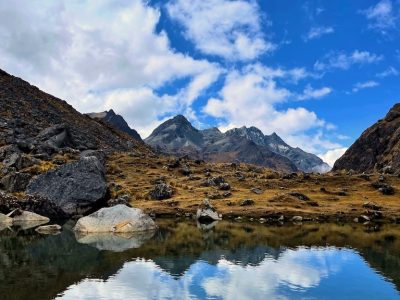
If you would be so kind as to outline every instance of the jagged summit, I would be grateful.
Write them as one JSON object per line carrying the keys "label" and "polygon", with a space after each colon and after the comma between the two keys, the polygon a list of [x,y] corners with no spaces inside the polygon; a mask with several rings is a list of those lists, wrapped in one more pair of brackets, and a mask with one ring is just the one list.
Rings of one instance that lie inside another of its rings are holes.
{"label": "jagged summit", "polygon": [[104,121],[118,129],[126,133],[132,137],[136,140],[142,142],[142,138],[140,136],[138,132],[130,127],[122,116],[115,113],[113,109],[108,110],[110,111],[106,111],[98,113],[92,113],[86,114],[90,117],[94,119],[99,119]]}
{"label": "jagged summit", "polygon": [[390,167],[394,173],[400,173],[400,103],[396,103],[387,114],[384,119],[380,120],[364,131],[360,137],[355,142],[345,153],[342,157],[337,160],[333,169],[336,170],[345,169],[350,170],[350,169],[361,172],[381,171],[385,167]]}
{"label": "jagged summit", "polygon": [[329,170],[329,166],[316,156],[297,148],[293,148],[288,145],[275,133],[268,135],[264,135],[262,131],[256,127],[252,126],[248,127],[244,126],[231,129],[223,133],[217,127],[201,130],[196,129],[183,115],[178,115],[168,120],[155,129],[151,135],[144,141],[148,144],[170,154],[188,154],[194,157],[216,162],[225,162],[237,160],[249,163],[258,164],[274,168],[292,171],[299,170],[310,172],[325,172]]}

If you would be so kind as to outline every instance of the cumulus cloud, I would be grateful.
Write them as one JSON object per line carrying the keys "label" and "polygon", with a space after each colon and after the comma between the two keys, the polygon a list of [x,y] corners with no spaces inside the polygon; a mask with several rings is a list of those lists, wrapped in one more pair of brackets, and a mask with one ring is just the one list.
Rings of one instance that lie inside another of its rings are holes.
{"label": "cumulus cloud", "polygon": [[369,21],[369,28],[377,30],[384,34],[388,32],[386,31],[396,27],[397,18],[394,11],[394,7],[391,0],[381,0],[376,4],[361,12]]}
{"label": "cumulus cloud", "polygon": [[[97,111],[112,107],[126,116],[130,124],[146,136],[148,125],[156,123],[161,113],[185,111],[204,89],[208,87],[218,76],[221,71],[219,66],[204,60],[197,60],[173,50],[170,46],[167,34],[163,31],[157,32],[156,28],[160,17],[160,11],[147,5],[142,1],[81,1],[75,0],[48,2],[22,0],[17,3],[12,1],[5,1],[0,8],[0,63],[2,68],[15,75],[20,76],[50,93],[65,99],[82,112]],[[189,83],[174,95],[166,95],[156,96],[155,90],[177,79],[186,79]],[[165,100],[174,97],[177,101]]]}
{"label": "cumulus cloud", "polygon": [[311,85],[307,85],[302,94],[298,96],[299,101],[300,100],[313,99],[323,98],[322,97],[326,96],[332,92],[332,88],[328,87],[324,87],[317,89],[312,88]]}
{"label": "cumulus cloud", "polygon": [[352,90],[354,92],[358,92],[360,90],[375,87],[379,85],[379,83],[375,81],[371,80],[369,81],[363,82],[359,82],[355,84]]}
{"label": "cumulus cloud", "polygon": [[206,54],[219,56],[229,60],[251,60],[266,52],[274,50],[275,46],[272,42],[267,41],[261,30],[262,24],[262,18],[259,7],[256,1],[252,0],[248,1],[240,0],[195,0],[191,1],[181,0],[175,0],[167,5],[167,9],[171,18],[181,24],[184,29],[184,35],[188,40],[192,41],[197,49]]}
{"label": "cumulus cloud", "polygon": [[312,27],[305,38],[306,41],[320,38],[321,36],[329,34],[334,33],[334,28],[332,27],[327,27],[321,26],[319,27]]}
{"label": "cumulus cloud", "polygon": [[330,165],[332,168],[337,159],[338,159],[345,153],[348,148],[341,147],[341,148],[334,149],[330,150],[323,154],[320,154],[319,157],[324,161]]}
{"label": "cumulus cloud", "polygon": [[350,54],[342,53],[335,53],[333,52],[325,56],[322,60],[318,60],[314,65],[314,69],[318,71],[324,71],[332,69],[340,69],[345,70],[349,69],[353,65],[360,65],[376,63],[383,60],[383,56],[372,53],[368,51],[362,51],[356,50]]}
{"label": "cumulus cloud", "polygon": [[[276,79],[285,76],[289,76],[290,72],[281,70],[281,72],[271,69],[266,69],[259,65],[255,65],[244,68],[242,71],[232,71],[227,75],[224,86],[219,93],[219,97],[210,98],[203,110],[207,114],[221,119],[221,129],[226,129],[234,127],[247,126],[255,126],[259,128],[266,134],[270,134],[275,131],[290,144],[315,153],[340,146],[331,142],[323,137],[322,131],[313,135],[308,131],[318,129],[323,130],[328,124],[317,116],[315,112],[310,111],[302,107],[282,109],[278,109],[279,104],[285,103],[296,96],[294,93],[283,87],[279,86]],[[327,94],[329,90],[314,90],[309,86],[307,97],[320,97]]]}

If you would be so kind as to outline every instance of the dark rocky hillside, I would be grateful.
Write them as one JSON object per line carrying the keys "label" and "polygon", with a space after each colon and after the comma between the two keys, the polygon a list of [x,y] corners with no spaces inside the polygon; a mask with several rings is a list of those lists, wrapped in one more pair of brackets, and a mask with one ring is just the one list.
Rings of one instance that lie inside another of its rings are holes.
{"label": "dark rocky hillside", "polygon": [[350,148],[345,153],[341,158],[337,160],[334,166],[334,170],[339,170],[344,169],[349,170],[351,169],[360,172],[383,171],[389,173],[400,173],[400,102],[392,107],[384,119],[380,120],[362,133],[362,134]]}
{"label": "dark rocky hillside", "polygon": [[129,127],[129,126],[125,120],[121,115],[117,114],[111,109],[111,110],[98,113],[92,113],[86,114],[90,117],[97,120],[101,120],[126,133],[136,140],[142,142],[142,139],[137,131]]}
{"label": "dark rocky hillside", "polygon": [[256,127],[246,127],[236,128],[223,133],[216,128],[201,130],[194,128],[188,120],[183,116],[179,115],[165,122],[155,129],[145,142],[163,152],[178,155],[188,155],[193,158],[203,159],[212,162],[232,162],[237,161],[259,165],[289,172],[299,170],[309,172],[325,172],[329,170],[329,166],[315,155],[306,152],[298,148],[293,148],[288,145],[275,133],[269,136],[264,134]]}
{"label": "dark rocky hillside", "polygon": [[0,146],[11,144],[17,144],[23,148],[34,151],[39,139],[43,140],[51,136],[67,146],[80,150],[93,149],[113,149],[126,150],[135,146],[134,140],[125,134],[94,120],[78,112],[70,105],[66,102],[48,94],[31,85],[25,81],[0,70]]}

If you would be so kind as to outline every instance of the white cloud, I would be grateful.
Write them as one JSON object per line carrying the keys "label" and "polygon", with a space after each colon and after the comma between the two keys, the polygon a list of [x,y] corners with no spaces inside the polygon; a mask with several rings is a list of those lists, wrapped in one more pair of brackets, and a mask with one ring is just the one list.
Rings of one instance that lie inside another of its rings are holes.
{"label": "white cloud", "polygon": [[337,159],[338,159],[345,153],[348,148],[341,147],[343,148],[339,148],[327,151],[325,154],[318,155],[322,160],[326,162],[327,162],[332,168]]}
{"label": "white cloud", "polygon": [[370,22],[369,27],[373,29],[377,30],[385,34],[387,30],[396,27],[396,17],[394,11],[393,5],[391,0],[381,0],[375,5],[370,7],[362,12]]}
{"label": "white cloud", "polygon": [[349,69],[353,65],[360,65],[376,63],[383,60],[383,56],[368,52],[369,51],[363,51],[355,50],[352,54],[338,53],[331,53],[325,56],[322,61],[317,61],[314,65],[315,70],[319,71],[323,71],[331,69],[341,69],[345,70]]}
{"label": "white cloud", "polygon": [[312,27],[305,38],[306,41],[316,39],[321,37],[321,36],[329,34],[334,33],[334,28],[332,27],[326,27],[323,26],[319,27]]}
{"label": "white cloud", "polygon": [[332,92],[332,88],[328,87],[324,87],[317,89],[312,88],[311,85],[307,85],[302,94],[297,97],[299,100],[314,99],[322,98],[322,97],[326,96]]}
{"label": "white cloud", "polygon": [[274,44],[266,40],[262,30],[262,18],[259,7],[256,1],[252,0],[248,1],[240,0],[195,0],[191,1],[181,0],[176,0],[166,5],[171,19],[180,22],[184,29],[184,34],[187,39],[193,42],[195,47],[202,52],[206,54],[220,56],[229,60],[251,60],[266,52],[271,51],[275,48]]}
{"label": "white cloud", "polygon": [[377,74],[376,76],[380,78],[383,78],[391,76],[396,76],[400,75],[400,72],[395,68],[391,66],[386,69],[386,70],[382,72]]}
{"label": "white cloud", "polygon": [[[97,111],[107,108],[113,108],[124,115],[132,126],[145,135],[148,130],[141,126],[156,124],[162,113],[175,113],[188,110],[200,93],[208,87],[221,73],[220,67],[205,60],[197,60],[173,50],[170,46],[168,37],[164,31],[157,32],[156,27],[160,17],[160,11],[147,5],[142,1],[113,1],[109,0],[95,1],[86,1],[74,0],[51,2],[22,0],[17,3],[10,1],[3,2],[0,8],[0,64],[6,71],[24,78],[44,90],[66,100],[82,112]],[[177,79],[186,79],[189,83],[174,95],[166,95],[156,96],[154,91]],[[175,104],[166,100],[169,96],[178,99]]]}
{"label": "white cloud", "polygon": [[[237,71],[233,71],[228,74],[223,87],[218,96],[220,97],[210,98],[203,110],[207,114],[223,120],[220,125],[221,129],[244,126],[255,126],[259,128],[266,134],[277,133],[292,146],[298,146],[305,150],[317,153],[341,146],[336,144],[324,138],[322,133],[314,135],[307,131],[317,129],[324,129],[327,125],[325,121],[321,119],[313,112],[301,107],[284,109],[277,109],[278,105],[286,102],[296,95],[287,89],[279,86],[275,79],[290,76],[290,72],[285,71],[277,72],[277,70],[263,68],[259,65],[255,65],[244,68],[241,72]],[[329,90],[314,90],[310,87],[308,91],[308,97],[321,97],[326,94]]]}
{"label": "white cloud", "polygon": [[375,87],[379,85],[379,83],[371,80],[372,81],[360,82],[356,83],[353,88],[352,91],[354,92],[358,92],[358,91],[363,89]]}

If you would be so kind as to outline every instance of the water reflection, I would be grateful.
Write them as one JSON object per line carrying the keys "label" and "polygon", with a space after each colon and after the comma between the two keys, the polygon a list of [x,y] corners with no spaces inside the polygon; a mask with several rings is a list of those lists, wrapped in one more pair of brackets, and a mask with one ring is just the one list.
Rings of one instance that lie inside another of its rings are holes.
{"label": "water reflection", "polygon": [[4,230],[0,235],[0,293],[2,299],[114,299],[319,299],[399,299],[400,273],[400,227],[384,226],[380,228],[367,228],[359,225],[315,224],[305,224],[299,226],[272,227],[268,225],[220,222],[211,228],[198,228],[196,223],[159,220],[160,229],[153,236],[131,237],[110,236],[102,237],[78,237],[78,242],[71,230],[73,223],[64,224],[62,235],[41,237],[33,232]]}

